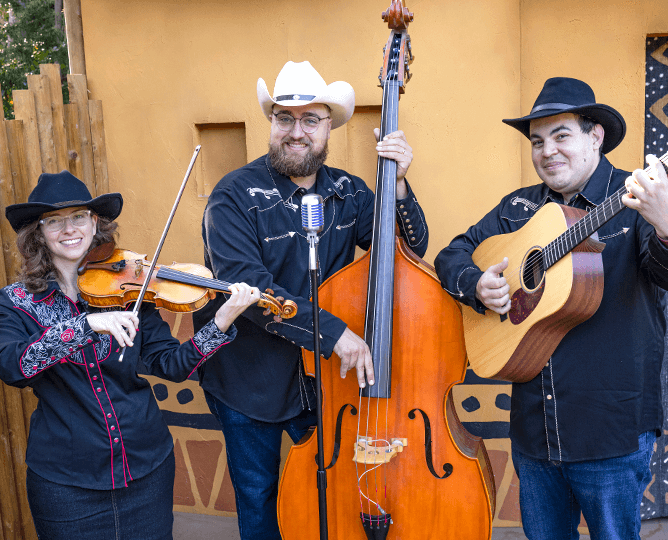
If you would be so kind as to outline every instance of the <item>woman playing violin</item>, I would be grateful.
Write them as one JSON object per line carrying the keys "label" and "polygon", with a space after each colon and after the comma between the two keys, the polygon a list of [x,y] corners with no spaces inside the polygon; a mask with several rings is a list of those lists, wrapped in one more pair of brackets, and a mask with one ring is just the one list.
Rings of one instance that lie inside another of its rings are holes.
{"label": "woman playing violin", "polygon": [[[51,540],[136,538],[161,540],[172,538],[172,506],[175,463],[172,438],[147,381],[138,375],[139,371],[174,381],[183,381],[213,353],[236,337],[236,329],[232,324],[236,317],[260,298],[259,291],[244,284],[233,284],[229,300],[215,313],[215,317],[183,345],[174,338],[153,304],[143,304],[138,316],[119,308],[94,309],[83,302],[77,292],[77,267],[91,248],[116,239],[116,222],[124,201],[118,192],[93,198],[83,182],[64,170],[57,174],[42,174],[27,203],[8,206],[5,215],[18,235],[17,244],[22,260],[21,280],[0,290],[0,380],[17,387],[31,386],[39,404],[32,416],[26,457],[28,498],[38,537]],[[123,363],[117,361],[121,348],[126,347]]]}

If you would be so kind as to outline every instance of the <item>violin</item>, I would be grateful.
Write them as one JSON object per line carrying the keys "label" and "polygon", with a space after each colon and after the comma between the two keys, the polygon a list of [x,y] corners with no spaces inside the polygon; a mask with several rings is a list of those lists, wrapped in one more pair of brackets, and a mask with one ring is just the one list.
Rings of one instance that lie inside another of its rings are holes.
{"label": "violin", "polygon": [[[127,250],[115,249],[114,243],[107,243],[92,249],[83,260],[77,271],[79,276],[77,281],[81,297],[90,305],[97,307],[125,306],[138,298],[151,262],[147,261],[144,255]],[[158,271],[151,276],[144,299],[172,312],[192,312],[204,307],[215,295],[216,291],[229,292],[230,283],[214,279],[210,270],[201,265],[188,263],[175,263],[169,266],[156,265]],[[274,292],[267,288],[267,294],[262,294],[257,304],[265,309],[265,315],[272,315],[285,319],[293,317],[297,312],[297,306],[293,301],[271,296]]]}

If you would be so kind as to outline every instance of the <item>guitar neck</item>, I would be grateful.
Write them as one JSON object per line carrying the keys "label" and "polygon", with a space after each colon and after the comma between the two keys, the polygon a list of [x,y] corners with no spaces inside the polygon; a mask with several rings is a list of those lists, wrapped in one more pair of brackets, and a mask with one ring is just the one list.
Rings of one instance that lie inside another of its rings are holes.
{"label": "guitar neck", "polygon": [[[625,208],[621,198],[627,193],[626,187],[622,187],[590,212],[570,227],[558,237],[543,248],[543,256],[544,270],[552,266]],[[658,158],[664,164],[668,164],[668,153]],[[644,171],[650,173],[650,166]]]}

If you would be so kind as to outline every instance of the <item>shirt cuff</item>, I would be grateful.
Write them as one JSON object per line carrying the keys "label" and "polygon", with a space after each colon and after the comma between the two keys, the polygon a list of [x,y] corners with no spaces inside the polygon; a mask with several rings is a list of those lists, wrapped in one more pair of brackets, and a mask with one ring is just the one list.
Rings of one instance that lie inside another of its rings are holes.
{"label": "shirt cuff", "polygon": [[236,336],[237,332],[236,328],[233,324],[228,328],[226,333],[220,331],[216,325],[214,320],[212,320],[204,326],[193,336],[192,341],[199,352],[203,357],[207,357],[214,353],[217,349],[233,340]]}

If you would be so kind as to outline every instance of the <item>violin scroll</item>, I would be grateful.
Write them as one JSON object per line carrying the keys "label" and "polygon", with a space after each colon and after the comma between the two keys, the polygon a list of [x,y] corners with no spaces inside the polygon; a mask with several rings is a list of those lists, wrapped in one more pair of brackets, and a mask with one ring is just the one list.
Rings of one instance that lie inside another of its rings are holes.
{"label": "violin scroll", "polygon": [[272,313],[276,316],[285,319],[291,318],[295,316],[297,312],[297,307],[296,303],[290,300],[286,300],[282,297],[273,297],[274,292],[271,288],[267,288],[261,298],[257,303],[258,306],[265,308],[264,315],[268,315]]}

